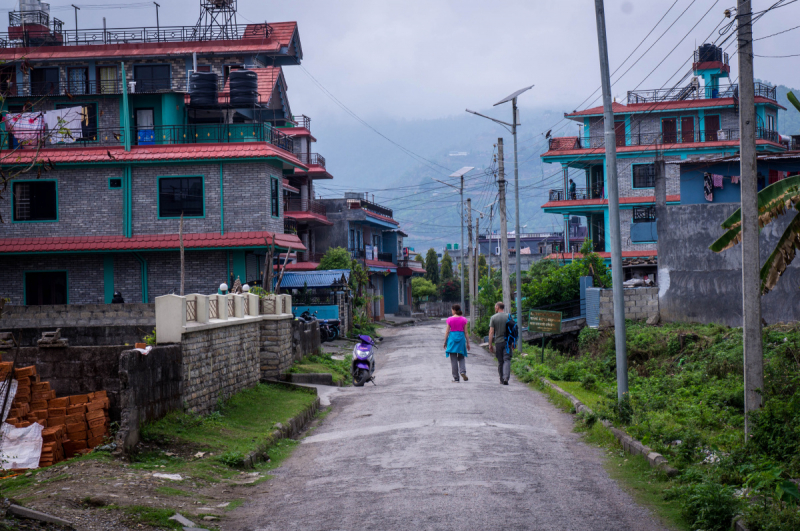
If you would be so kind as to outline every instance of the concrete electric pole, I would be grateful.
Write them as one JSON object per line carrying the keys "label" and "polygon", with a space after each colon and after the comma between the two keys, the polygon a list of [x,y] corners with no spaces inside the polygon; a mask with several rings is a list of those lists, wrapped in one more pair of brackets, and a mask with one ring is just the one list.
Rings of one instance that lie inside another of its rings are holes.
{"label": "concrete electric pole", "polygon": [[509,272],[508,240],[507,221],[506,192],[506,183],[504,169],[504,162],[503,139],[498,137],[498,174],[499,178],[498,182],[499,192],[498,208],[500,215],[500,242],[501,272],[503,299],[506,312],[511,312],[511,295]]}
{"label": "concrete electric pole", "polygon": [[479,291],[479,261],[480,255],[479,230],[479,221],[482,214],[476,215],[475,224],[475,242],[474,265],[474,272],[471,276],[474,281],[474,286],[475,303],[472,307],[475,308],[475,319],[477,322],[477,303]]}
{"label": "concrete electric pole", "polygon": [[[470,330],[474,330],[474,283],[472,280],[472,253],[473,239],[472,216],[472,211],[471,198],[467,198],[466,214],[467,214],[468,241],[467,250],[467,267],[470,273],[467,278],[469,283],[470,310],[469,314],[470,324]],[[467,270],[462,270],[462,276],[467,275]],[[466,308],[462,308],[462,311],[466,312]]]}
{"label": "concrete electric pole", "polygon": [[618,181],[616,155],[616,137],[613,112],[604,10],[604,0],[595,0],[597,32],[598,38],[604,113],[604,134],[606,165],[606,174],[608,178],[608,195],[612,272],[613,303],[614,313],[618,401],[622,402],[628,393],[626,333],[623,281]]}
{"label": "concrete electric pole", "polygon": [[740,151],[742,246],[743,339],[744,355],[745,421],[745,437],[749,435],[751,424],[748,412],[761,408],[762,398],[760,391],[763,387],[763,355],[761,319],[760,263],[757,184],[756,123],[754,97],[753,41],[752,30],[752,12],[750,0],[739,0],[737,12],[738,25],[737,32],[738,43],[740,115],[739,119]]}

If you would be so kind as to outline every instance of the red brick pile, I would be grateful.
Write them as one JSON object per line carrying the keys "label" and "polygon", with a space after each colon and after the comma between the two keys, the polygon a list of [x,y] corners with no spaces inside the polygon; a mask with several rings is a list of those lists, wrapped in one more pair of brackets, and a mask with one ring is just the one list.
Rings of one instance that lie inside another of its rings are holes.
{"label": "red brick pile", "polygon": [[[41,382],[34,366],[14,369],[14,376],[19,384],[6,422],[18,428],[27,427],[36,422],[44,426],[42,451],[39,466],[48,466],[79,454],[86,453],[92,449],[103,444],[105,437],[109,435],[109,401],[106,391],[57,398],[55,391],[51,390],[49,382]],[[7,377],[12,366],[11,362],[0,362],[0,380]]]}

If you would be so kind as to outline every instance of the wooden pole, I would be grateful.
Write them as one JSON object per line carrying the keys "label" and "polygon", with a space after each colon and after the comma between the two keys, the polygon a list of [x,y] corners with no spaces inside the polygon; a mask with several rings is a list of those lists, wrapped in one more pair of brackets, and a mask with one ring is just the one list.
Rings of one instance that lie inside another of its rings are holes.
{"label": "wooden pole", "polygon": [[185,275],[184,245],[183,242],[183,225],[184,217],[182,211],[179,224],[180,255],[180,260],[181,268],[180,272],[181,276],[180,281],[180,295],[184,297]]}

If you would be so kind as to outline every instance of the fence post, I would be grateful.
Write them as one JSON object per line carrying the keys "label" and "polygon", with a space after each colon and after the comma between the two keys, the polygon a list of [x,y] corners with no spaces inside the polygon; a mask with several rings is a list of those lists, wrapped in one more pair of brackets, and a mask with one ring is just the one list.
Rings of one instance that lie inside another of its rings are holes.
{"label": "fence post", "polygon": [[232,294],[231,297],[233,301],[233,305],[234,313],[233,317],[240,318],[244,318],[244,296],[237,294]]}
{"label": "fence post", "polygon": [[186,298],[171,294],[158,297],[155,300],[156,324],[156,335],[158,344],[169,343],[180,343],[183,328],[186,324]]}
{"label": "fence post", "polygon": [[248,293],[244,295],[248,298],[248,304],[249,316],[258,316],[260,311],[260,300],[258,296],[254,294]]}
{"label": "fence post", "polygon": [[228,303],[227,305],[228,296],[224,295],[217,295],[217,318],[221,320],[226,320],[230,317],[228,313]]}
{"label": "fence post", "polygon": [[196,319],[198,323],[208,323],[210,318],[209,311],[209,297],[201,294],[192,294],[196,301]]}

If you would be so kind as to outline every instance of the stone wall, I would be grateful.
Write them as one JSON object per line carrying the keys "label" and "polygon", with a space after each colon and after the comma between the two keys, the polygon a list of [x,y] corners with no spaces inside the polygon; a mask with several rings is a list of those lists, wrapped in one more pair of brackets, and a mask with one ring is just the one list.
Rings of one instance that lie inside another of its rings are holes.
{"label": "stone wall", "polygon": [[353,321],[352,298],[348,294],[341,292],[337,292],[335,296],[337,305],[339,309],[340,331],[342,335],[346,335],[351,329]]}
{"label": "stone wall", "polygon": [[182,352],[180,344],[154,348],[146,357],[136,350],[127,350],[121,353],[119,360],[119,391],[120,429],[117,435],[117,441],[127,453],[134,449],[139,440],[139,429],[144,423],[159,419],[174,410],[180,410],[183,406],[183,379]]}
{"label": "stone wall", "polygon": [[[78,395],[102,390],[106,390],[110,399],[110,416],[113,421],[119,420],[120,414],[118,397],[120,388],[119,373],[119,359],[122,352],[130,348],[125,346],[106,346],[102,347],[76,347],[58,348],[20,347],[15,364],[20,367],[35,365],[41,380],[50,382],[52,389],[60,396]],[[3,355],[4,361],[11,361],[16,353],[12,350]]]}
{"label": "stone wall", "polygon": [[278,320],[267,320],[261,321],[260,356],[260,363],[261,379],[275,379],[289,370],[294,362],[318,351],[320,346],[319,322],[313,322],[307,323],[289,318]]}
{"label": "stone wall", "polygon": [[[737,327],[742,326],[741,244],[719,254],[707,248],[725,232],[719,225],[739,207],[738,203],[715,204],[697,204],[668,206],[658,221],[658,273],[660,314],[662,321],[677,322],[717,323]],[[800,283],[800,260],[796,259],[786,269],[773,290],[761,297],[762,318],[768,323],[800,321],[800,308],[798,290]],[[760,263],[764,264],[793,217],[791,213],[779,217],[760,231]]]}
{"label": "stone wall", "polygon": [[[645,320],[659,313],[658,287],[640,287],[638,288],[628,288],[624,289],[625,312],[625,318],[633,320]],[[604,328],[614,326],[613,289],[600,289],[600,295],[599,318],[599,327]]]}
{"label": "stone wall", "polygon": [[219,402],[227,399],[234,394],[255,385],[260,380],[260,347],[259,342],[261,321],[254,320],[237,323],[211,324],[194,327],[183,334],[181,342],[183,357],[183,400],[187,409],[196,413],[203,414],[211,412]]}

